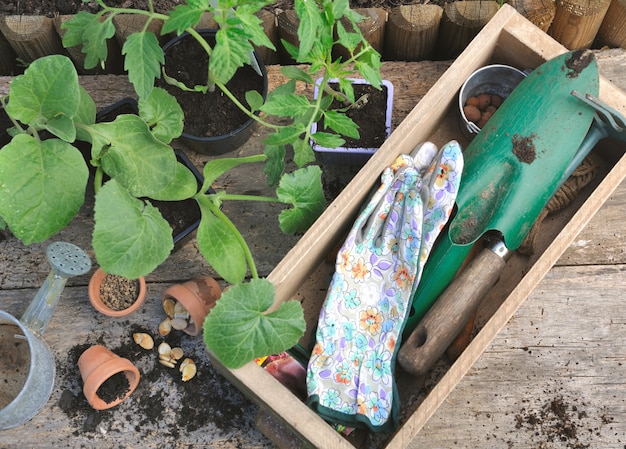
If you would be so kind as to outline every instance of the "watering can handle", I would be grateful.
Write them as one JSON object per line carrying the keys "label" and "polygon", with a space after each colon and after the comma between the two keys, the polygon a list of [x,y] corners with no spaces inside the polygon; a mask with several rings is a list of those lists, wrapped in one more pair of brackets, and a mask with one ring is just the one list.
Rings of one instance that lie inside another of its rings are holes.
{"label": "watering can handle", "polygon": [[413,375],[418,376],[426,374],[444,353],[464,327],[486,294],[497,281],[504,267],[509,256],[509,251],[500,239],[480,252],[443,292],[400,348],[398,355],[398,361],[403,369]]}

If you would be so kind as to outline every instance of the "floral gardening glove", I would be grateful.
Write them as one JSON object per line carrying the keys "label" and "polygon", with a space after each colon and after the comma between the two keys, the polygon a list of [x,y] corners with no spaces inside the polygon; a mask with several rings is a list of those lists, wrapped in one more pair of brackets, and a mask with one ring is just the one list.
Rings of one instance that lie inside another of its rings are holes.
{"label": "floral gardening glove", "polygon": [[411,155],[401,155],[382,173],[380,186],[358,217],[337,256],[335,272],[319,317],[315,346],[308,364],[307,380],[308,404],[325,419],[332,422],[357,427],[366,426],[375,431],[393,431],[398,425],[398,404],[396,387],[393,376],[396,355],[411,297],[418,285],[422,270],[434,242],[450,216],[456,197],[463,167],[461,148],[456,141],[451,141],[439,151],[434,144],[427,142],[417,147]]}

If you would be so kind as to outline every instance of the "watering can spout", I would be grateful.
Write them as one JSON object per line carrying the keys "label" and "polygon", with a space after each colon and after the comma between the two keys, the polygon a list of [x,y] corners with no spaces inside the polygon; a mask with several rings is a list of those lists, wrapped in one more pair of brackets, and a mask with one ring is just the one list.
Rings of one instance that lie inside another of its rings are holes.
{"label": "watering can spout", "polygon": [[51,267],[50,272],[30,304],[22,316],[21,321],[38,337],[42,337],[44,333],[66,283],[69,278],[87,273],[91,267],[91,261],[85,252],[75,245],[64,242],[53,242],[47,247],[46,255]]}

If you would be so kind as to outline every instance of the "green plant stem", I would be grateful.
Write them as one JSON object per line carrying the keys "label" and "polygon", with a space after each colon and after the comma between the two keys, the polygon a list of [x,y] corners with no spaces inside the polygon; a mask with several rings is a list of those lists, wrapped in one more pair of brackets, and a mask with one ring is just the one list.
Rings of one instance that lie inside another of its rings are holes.
{"label": "green plant stem", "polygon": [[251,273],[252,278],[257,279],[259,278],[258,272],[250,249],[245,240],[237,228],[232,222],[220,209],[217,205],[213,203],[207,195],[199,194],[194,197],[203,207],[207,207],[213,214],[225,224],[237,239],[243,251]]}
{"label": "green plant stem", "polygon": [[243,112],[258,123],[265,127],[272,129],[278,129],[284,127],[284,125],[276,125],[266,121],[242,104],[228,89],[225,85],[218,81],[214,81],[220,90]]}
{"label": "green plant stem", "polygon": [[269,202],[278,203],[284,203],[284,202],[275,197],[257,196],[253,195],[237,194],[229,194],[225,193],[220,195],[220,199],[224,200],[247,201]]}
{"label": "green plant stem", "polygon": [[103,176],[104,172],[101,165],[97,166],[96,171],[94,177],[94,194],[98,194],[99,191],[102,186]]}
{"label": "green plant stem", "polygon": [[128,8],[120,8],[112,7],[107,5],[102,2],[100,4],[104,9],[97,14],[102,15],[109,13],[113,15],[126,14],[134,14],[148,16],[149,20],[147,22],[148,25],[152,20],[161,20],[166,21],[170,16],[154,12],[152,2],[149,3],[149,10],[138,9]]}
{"label": "green plant stem", "polygon": [[201,47],[205,50],[209,57],[211,56],[213,50],[206,40],[193,28],[187,28],[185,31],[187,32],[197,40]]}
{"label": "green plant stem", "polygon": [[[318,113],[321,109],[321,103],[323,95],[318,95],[314,104],[315,110],[308,122],[305,128],[306,130],[304,138],[304,141],[308,141],[311,137],[311,132],[312,124],[317,120],[315,120]],[[320,91],[324,92],[328,86],[328,76],[325,70],[320,87]]]}

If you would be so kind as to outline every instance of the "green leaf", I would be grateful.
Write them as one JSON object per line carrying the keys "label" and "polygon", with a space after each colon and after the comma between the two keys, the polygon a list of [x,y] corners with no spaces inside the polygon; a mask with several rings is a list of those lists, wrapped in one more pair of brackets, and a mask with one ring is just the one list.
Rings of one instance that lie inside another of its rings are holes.
{"label": "green leaf", "polygon": [[198,181],[192,172],[183,163],[178,163],[177,166],[175,178],[161,191],[153,193],[150,198],[161,201],[181,201],[192,197],[198,192]]}
{"label": "green leaf", "polygon": [[276,193],[279,200],[285,203],[291,204],[293,208],[284,210],[280,213],[279,218],[280,226],[282,231],[288,233],[304,232],[319,216],[323,211],[325,207],[325,202],[321,177],[321,169],[317,166],[309,166],[299,169],[292,173],[284,175],[281,180]]}
{"label": "green leaf", "polygon": [[312,107],[308,99],[304,95],[290,94],[285,95],[273,95],[269,97],[264,105],[262,106],[261,111],[271,115],[282,116],[298,116],[306,114],[311,107]]}
{"label": "green leaf", "polygon": [[[365,79],[373,86],[377,88],[380,88],[382,81],[379,69],[380,65],[380,61],[378,61],[378,65],[374,65],[370,62],[364,62],[359,59],[355,62],[355,67],[363,77]],[[375,51],[372,49],[373,53]]]}
{"label": "green leaf", "polygon": [[71,19],[62,23],[61,27],[65,32],[62,39],[62,43],[64,47],[68,48],[83,44],[83,40],[87,30],[93,26],[98,26],[99,20],[98,16],[85,11],[80,11],[71,18]]}
{"label": "green leaf", "polygon": [[237,236],[230,227],[228,223],[217,217],[213,213],[205,204],[199,202],[202,216],[200,224],[197,231],[196,237],[198,249],[207,261],[220,276],[228,282],[235,284],[244,280],[247,271],[247,263],[241,243]]}
{"label": "green leaf", "polygon": [[326,111],[324,114],[324,122],[325,126],[342,135],[356,139],[359,139],[358,125],[349,117],[346,114],[335,111]]}
{"label": "green leaf", "polygon": [[310,137],[320,146],[326,148],[335,148],[342,147],[345,142],[345,140],[338,135],[324,132],[316,132]]}
{"label": "green leaf", "polygon": [[304,0],[295,0],[294,6],[299,19],[299,23],[297,33],[300,42],[297,61],[302,63],[311,50],[318,39],[319,31],[324,26],[317,2]]}
{"label": "green leaf", "polygon": [[292,94],[294,94],[296,90],[296,80],[290,80],[276,87],[268,93],[268,98],[275,96],[282,96]]}
{"label": "green leaf", "polygon": [[224,28],[219,29],[216,35],[216,43],[209,61],[210,70],[219,82],[225,84],[231,79],[239,67],[250,63],[251,56],[254,49],[247,36],[238,26],[230,26],[228,25]]}
{"label": "green leaf", "polygon": [[101,16],[95,15],[84,11],[80,11],[69,20],[62,24],[61,28],[65,30],[62,41],[65,48],[82,45],[81,51],[86,55],[84,65],[86,69],[90,69],[96,66],[100,62],[104,66],[108,52],[107,40],[115,35],[115,28],[112,22],[112,15],[102,20]]}
{"label": "green leaf", "polygon": [[255,111],[260,110],[263,105],[264,101],[263,97],[257,90],[252,90],[245,93],[245,99],[249,106],[251,111]]}
{"label": "green leaf", "polygon": [[309,142],[303,139],[299,139],[291,143],[293,147],[294,153],[294,161],[298,167],[302,167],[307,164],[311,162],[315,161],[315,154],[310,145]]}
{"label": "green leaf", "polygon": [[294,346],[303,335],[306,328],[302,307],[299,302],[292,300],[282,303],[275,312],[267,313],[268,309],[273,305],[275,294],[274,286],[266,279],[254,279],[247,283],[234,285],[224,292],[205,320],[203,326],[203,336],[205,344],[219,359],[224,365],[232,369],[238,368],[260,356],[280,353]]}
{"label": "green leaf", "polygon": [[140,99],[145,98],[149,95],[153,88],[155,79],[160,77],[161,65],[164,64],[164,55],[156,36],[150,32],[143,31],[130,34],[122,47],[122,53],[125,57],[124,67],[128,72],[128,77]]}
{"label": "green leaf", "polygon": [[100,62],[103,68],[108,54],[108,49],[107,40],[111,38],[115,35],[115,27],[112,21],[112,15],[101,22],[93,22],[85,31],[83,35],[84,42],[82,52],[86,54],[84,65],[86,69],[94,68]]}
{"label": "green leaf", "polygon": [[111,179],[97,193],[94,209],[95,223],[92,242],[97,261],[101,268],[107,273],[120,275],[132,279],[149,274],[168,257],[173,247],[172,229],[168,223],[161,215],[158,209],[150,204],[130,195],[116,180]]}
{"label": "green leaf", "polygon": [[264,141],[265,145],[284,145],[291,144],[301,136],[306,130],[303,124],[299,123],[294,123],[293,125],[287,126],[280,128],[276,131],[268,135]]}
{"label": "green leaf", "polygon": [[182,82],[178,81],[176,78],[169,76],[164,70],[162,74],[165,82],[170,85],[177,87],[183,91],[190,92],[198,92],[205,93],[209,90],[207,85],[196,85],[191,88],[186,85]]}
{"label": "green leaf", "polygon": [[352,81],[348,79],[340,77],[338,80],[339,86],[341,91],[345,94],[348,99],[350,103],[354,103],[355,99],[354,92],[354,87]]}
{"label": "green leaf", "polygon": [[78,75],[72,62],[67,57],[59,55],[53,55],[37,59],[26,69],[23,75],[15,77],[11,84],[9,96],[10,100],[6,107],[7,114],[27,125],[32,126],[39,130],[46,129],[54,133],[59,132],[64,140],[73,141],[76,133],[69,132],[68,121],[73,118],[79,107],[81,94],[78,82]]}
{"label": "green leaf", "polygon": [[348,0],[332,0],[332,5],[333,15],[337,21],[338,20],[351,12]]}
{"label": "green leaf", "polygon": [[244,3],[236,9],[236,15],[240,22],[240,26],[244,29],[248,36],[249,40],[259,47],[263,46],[272,50],[276,50],[275,46],[269,38],[264,29],[262,20],[254,14],[263,6],[263,3],[259,2],[255,5],[247,5]]}
{"label": "green leaf", "polygon": [[292,59],[297,59],[299,54],[299,49],[298,47],[283,39],[281,39],[281,43],[283,47],[287,52]]}
{"label": "green leaf", "polygon": [[272,186],[276,185],[279,181],[284,171],[285,165],[284,161],[286,152],[284,146],[274,145],[266,145],[264,153],[266,154],[268,158],[264,167],[264,172],[268,179],[268,184]]}
{"label": "green leaf", "polygon": [[119,115],[113,122],[99,123],[88,127],[93,143],[92,158],[98,160],[107,174],[126,187],[132,195],[137,197],[150,196],[164,189],[176,176],[177,162],[174,152],[169,146],[156,139],[152,134],[146,123],[138,115],[128,114]]}
{"label": "green leaf", "polygon": [[[86,126],[94,124],[96,119],[96,106],[94,101],[85,89],[81,86],[79,86],[80,92],[80,96],[79,107],[74,118],[74,123]],[[77,126],[76,131],[77,139],[84,141],[90,141],[89,133],[85,130]]]}
{"label": "green leaf", "polygon": [[348,50],[350,54],[353,54],[357,47],[362,43],[363,39],[360,33],[348,32],[342,24],[341,22],[337,22],[337,28],[338,44],[344,47]]}
{"label": "green leaf", "polygon": [[175,31],[177,35],[182,34],[187,28],[191,28],[198,24],[205,10],[206,2],[198,0],[188,0],[186,4],[178,5],[169,13],[169,17],[162,26],[161,34],[164,35]]}
{"label": "green leaf", "polygon": [[218,177],[235,167],[247,163],[260,162],[266,159],[264,155],[257,155],[255,156],[251,156],[239,158],[226,158],[214,159],[207,162],[203,168],[204,184],[202,191],[206,192],[211,184],[213,184]]}
{"label": "green leaf", "polygon": [[281,73],[286,77],[293,80],[302,81],[309,84],[314,84],[314,81],[311,75],[297,66],[289,65],[287,66],[281,66]]}
{"label": "green leaf", "polygon": [[76,214],[84,202],[85,191],[89,173],[85,162],[80,152],[68,143],[55,139],[39,141],[27,134],[18,134],[0,152],[0,215],[7,223],[15,235],[26,244],[44,241],[65,227]]}
{"label": "green leaf", "polygon": [[52,118],[45,124],[45,129],[61,139],[67,142],[73,142],[76,137],[76,131],[73,120],[71,118],[64,115],[60,115]]}
{"label": "green leaf", "polygon": [[154,88],[147,98],[140,99],[138,104],[139,110],[139,115],[150,127],[155,138],[168,145],[173,139],[178,137],[182,134],[183,130],[184,113],[175,98],[162,88]]}

